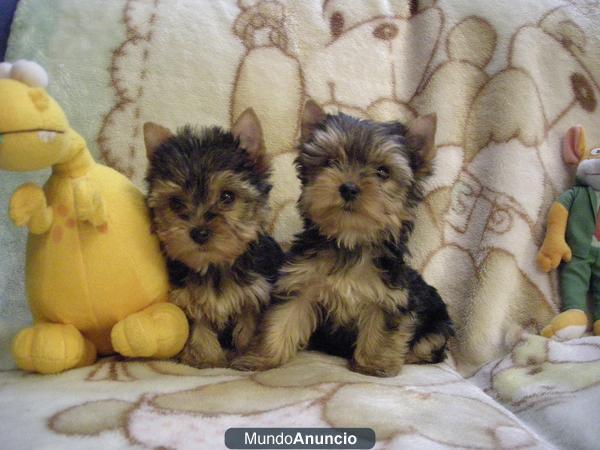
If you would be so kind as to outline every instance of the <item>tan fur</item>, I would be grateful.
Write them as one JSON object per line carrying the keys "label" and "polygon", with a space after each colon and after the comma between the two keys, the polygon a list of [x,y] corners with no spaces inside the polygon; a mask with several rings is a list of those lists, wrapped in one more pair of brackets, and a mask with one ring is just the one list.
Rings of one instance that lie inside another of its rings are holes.
{"label": "tan fur", "polygon": [[389,331],[386,327],[383,309],[375,305],[363,308],[358,323],[359,331],[354,354],[353,369],[364,374],[380,376],[394,376],[398,374],[404,364],[414,329],[414,323],[409,315],[402,317],[397,329]]}
{"label": "tan fur", "polygon": [[387,349],[379,349],[377,354],[383,357],[382,362],[387,365],[385,369],[373,361],[361,365],[366,372],[371,367],[371,373],[398,372],[402,366],[408,340],[412,334],[410,321],[399,324],[399,331],[389,332],[384,329],[383,310],[393,311],[398,306],[405,306],[408,300],[406,291],[388,289],[380,278],[369,251],[365,251],[359,262],[347,271],[332,273],[335,264],[332,253],[324,252],[313,258],[283,267],[280,279],[273,290],[276,296],[290,300],[267,310],[257,342],[248,354],[234,363],[234,367],[242,368],[265,369],[283,364],[293,357],[299,349],[304,347],[320,321],[318,305],[323,306],[335,323],[342,327],[357,321],[364,345],[370,349],[378,346],[369,343],[380,335]]}
{"label": "tan fur", "polygon": [[247,348],[255,332],[261,310],[269,303],[270,285],[264,278],[258,278],[252,285],[243,287],[229,279],[224,279],[219,293],[208,285],[199,286],[189,285],[182,289],[172,289],[170,301],[182,308],[188,317],[194,323],[193,330],[198,328],[198,332],[192,331],[185,348],[179,358],[181,362],[196,367],[219,367],[227,365],[223,358],[227,358],[226,353],[221,347],[216,334],[221,331],[231,322],[236,323],[233,332],[233,339],[236,353],[242,352]]}
{"label": "tan fur", "polygon": [[[408,214],[402,207],[402,203],[393,201],[380,186],[370,179],[361,179],[358,175],[353,177],[343,176],[337,169],[328,169],[321,174],[314,183],[307,187],[302,201],[302,206],[310,218],[319,217],[321,230],[330,237],[335,237],[339,243],[349,248],[353,248],[365,242],[379,241],[388,238],[396,238],[401,227],[401,220],[410,218]],[[360,199],[352,206],[352,210],[345,210],[337,188],[344,181],[355,181],[362,191]]]}
{"label": "tan fur", "polygon": [[[269,210],[259,202],[253,200],[260,195],[251,184],[243,180],[239,175],[229,171],[223,171],[212,178],[206,206],[189,212],[189,220],[183,219],[173,212],[169,206],[169,199],[174,196],[186,200],[185,194],[176,184],[159,180],[155,184],[148,200],[149,204],[156,212],[156,233],[164,244],[167,252],[171,258],[179,260],[201,273],[205,272],[210,264],[223,265],[232,264],[239,256],[245,252],[249,243],[256,239],[261,229],[265,226]],[[201,248],[190,239],[190,230],[199,226],[206,226],[212,230],[214,238]],[[238,198],[230,208],[223,208],[218,202],[220,194],[225,188],[236,192]],[[219,217],[208,223],[203,216],[206,212],[220,207],[224,217]]]}
{"label": "tan fur", "polygon": [[293,300],[282,304],[273,306],[264,317],[260,334],[248,354],[233,362],[232,367],[240,369],[254,369],[263,370],[281,365],[285,363],[295,356],[298,350],[306,346],[311,335],[318,323],[318,318],[314,302],[305,295],[301,295]]}
{"label": "tan fur", "polygon": [[325,251],[314,258],[285,266],[282,270],[282,274],[274,289],[276,294],[286,297],[298,292],[315,302],[323,304],[336,318],[339,323],[344,325],[357,318],[359,314],[359,310],[363,302],[374,303],[386,308],[391,309],[398,305],[406,305],[406,294],[402,291],[396,290],[392,291],[386,287],[379,277],[378,269],[373,265],[371,251],[365,250],[356,264],[348,270],[332,273],[335,265],[333,254]]}
{"label": "tan fur", "polygon": [[154,152],[160,145],[173,136],[172,132],[167,128],[152,122],[146,122],[143,126],[144,136],[144,140],[146,149],[147,157],[150,158]]}
{"label": "tan fur", "polygon": [[241,314],[238,315],[236,325],[233,331],[233,340],[236,350],[243,353],[249,346],[253,337],[255,335],[259,319],[259,312],[250,305],[242,308]]}
{"label": "tan fur", "polygon": [[[403,365],[417,325],[417,318],[408,309],[408,293],[399,282],[389,280],[387,269],[377,266],[375,261],[390,263],[390,246],[402,244],[404,221],[412,221],[415,202],[420,199],[418,180],[430,171],[434,153],[435,115],[413,120],[404,135],[400,124],[370,124],[342,115],[327,120],[317,104],[308,101],[303,117],[303,143],[297,161],[303,189],[298,206],[307,223],[307,247],[299,243],[297,253],[292,249],[292,259],[282,269],[273,293],[274,298],[282,302],[267,311],[258,337],[247,354],[233,362],[234,367],[245,369],[265,369],[285,363],[307,344],[318,325],[326,319],[325,326],[335,334],[336,329],[343,329],[351,335],[357,330],[353,366],[356,371],[379,376],[397,375]],[[310,242],[312,231],[318,231],[318,244]]]}
{"label": "tan fur", "polygon": [[204,320],[219,331],[223,329],[231,319],[236,319],[244,314],[252,313],[256,314],[269,302],[270,286],[264,278],[258,278],[252,285],[243,287],[229,279],[223,279],[220,292],[209,286],[187,286],[182,289],[174,289],[171,294],[170,301],[182,308],[188,317],[195,320]]}
{"label": "tan fur", "polygon": [[[195,203],[177,184],[157,179],[148,200],[149,204],[155,211],[155,230],[170,257],[180,261],[200,274],[205,274],[211,265],[225,267],[232,265],[238,257],[246,251],[250,242],[257,239],[266,222],[268,207],[263,202],[255,200],[261,196],[254,186],[232,171],[223,171],[215,174],[210,181],[206,200],[201,206],[189,207]],[[179,357],[181,362],[197,367],[227,366],[227,355],[219,343],[218,334],[230,323],[235,323],[233,334],[235,350],[240,352],[247,348],[255,331],[260,312],[269,302],[270,283],[260,276],[252,285],[242,287],[232,279],[224,278],[217,292],[210,283],[200,284],[190,283],[183,288],[171,290],[170,301],[182,308],[192,325],[192,332],[184,350]],[[199,245],[190,238],[190,231],[197,227],[205,227],[211,229],[212,237],[205,245]],[[222,205],[219,200],[224,189],[235,193],[237,199],[230,205]],[[174,197],[181,199],[186,206],[182,211],[173,211],[169,201]],[[218,216],[207,221],[205,214],[209,212],[219,212]]]}
{"label": "tan fur", "polygon": [[444,346],[446,342],[446,337],[435,334],[431,334],[420,340],[416,343],[406,357],[406,363],[412,364],[425,363],[430,361],[434,352]]}
{"label": "tan fur", "polygon": [[[344,165],[347,158],[343,145],[344,135],[333,128],[326,132],[318,130],[315,134],[315,144],[306,144],[327,146],[330,150],[330,158],[334,162],[330,168],[323,169],[311,184],[305,187],[299,206],[306,216],[318,222],[322,232],[331,237],[336,238],[339,243],[349,248],[368,242],[373,243],[386,239],[394,239],[398,237],[402,220],[409,219],[412,215],[405,207],[405,180],[411,179],[413,175],[406,159],[398,151],[395,144],[383,139],[369,155],[369,161],[365,166],[349,169]],[[350,181],[356,183],[362,191],[360,196],[350,209],[346,208],[338,189],[341,184]],[[376,169],[382,165],[390,169],[390,176],[399,182],[381,182],[376,175]]]}
{"label": "tan fur", "polygon": [[187,342],[183,350],[179,356],[179,361],[185,364],[199,368],[212,367],[227,367],[227,357],[219,342],[216,332],[207,324],[201,320],[196,320],[193,325]]}

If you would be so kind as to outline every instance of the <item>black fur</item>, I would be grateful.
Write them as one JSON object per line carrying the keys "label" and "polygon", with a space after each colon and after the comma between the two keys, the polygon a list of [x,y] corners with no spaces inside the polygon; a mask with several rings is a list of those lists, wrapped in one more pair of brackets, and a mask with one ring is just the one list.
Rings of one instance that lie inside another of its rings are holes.
{"label": "black fur", "polygon": [[[379,248],[380,255],[372,261],[381,271],[381,278],[390,289],[407,289],[409,293],[407,308],[399,307],[397,311],[389,311],[386,315],[386,324],[390,330],[398,326],[399,315],[412,314],[416,320],[416,329],[410,344],[411,349],[423,338],[430,334],[439,334],[448,338],[454,335],[452,324],[445,305],[436,289],[425,282],[419,273],[410,267],[403,258],[409,254],[405,244],[413,227],[409,227],[401,243],[387,242]],[[338,246],[334,240],[320,235],[316,226],[306,221],[307,228],[297,236],[287,258],[289,262],[299,259],[310,258],[324,249],[334,250],[336,255],[336,270],[342,271],[348,269],[358,261],[362,250],[358,248],[350,250]],[[357,326],[340,328],[327,317],[326,311],[321,310],[322,323],[311,337],[309,348],[348,358],[352,355],[357,336]],[[435,363],[443,361],[446,355],[444,347],[430,362]],[[275,297],[272,302],[277,303],[283,300]]]}
{"label": "black fur", "polygon": [[219,267],[211,265],[208,271],[204,274],[199,273],[181,262],[167,258],[167,264],[170,282],[173,287],[183,287],[190,284],[201,285],[209,284],[217,290],[224,278],[232,278],[238,285],[245,286],[250,284],[258,277],[264,277],[272,284],[276,281],[279,269],[284,261],[284,254],[279,245],[269,236],[263,234],[255,241],[250,244],[246,252],[239,256],[231,267]]}
{"label": "black fur", "polygon": [[[406,204],[409,208],[413,208],[423,200],[422,184],[423,178],[429,175],[428,171],[420,172],[424,164],[421,154],[417,151],[423,143],[418,139],[407,135],[407,127],[400,122],[395,121],[387,122],[377,122],[353,117],[342,113],[333,115],[326,115],[326,119],[318,125],[317,129],[323,131],[329,128],[334,128],[345,137],[344,148],[352,163],[359,164],[365,164],[368,158],[368,153],[383,137],[395,141],[401,149],[415,175],[413,180],[405,180],[408,184]],[[309,151],[302,142],[299,148],[299,154],[295,162],[299,178],[304,187],[328,164],[329,149],[321,148]]]}
{"label": "black fur", "polygon": [[192,193],[197,202],[203,201],[208,190],[209,175],[220,171],[231,170],[242,175],[256,187],[261,194],[266,197],[271,189],[267,174],[258,170],[247,152],[239,146],[239,142],[231,133],[219,127],[196,129],[188,125],[182,128],[174,135],[158,147],[150,157],[149,168],[146,179],[150,186],[155,179],[171,181]]}
{"label": "black fur", "polygon": [[[231,267],[219,267],[212,265],[205,274],[201,274],[188,267],[184,263],[167,258],[167,265],[170,283],[174,288],[181,288],[192,285],[201,286],[206,285],[210,286],[218,292],[223,279],[233,279],[239,286],[246,286],[251,284],[259,277],[263,277],[272,284],[276,282],[280,268],[284,260],[284,253],[278,244],[269,236],[263,234],[255,241],[250,244],[246,252],[237,258]],[[231,323],[218,333],[219,340],[224,348],[233,348],[232,333],[235,323]]]}
{"label": "black fur", "polygon": [[[387,241],[370,250],[374,254],[373,263],[380,271],[381,279],[389,289],[408,289],[408,305],[386,313],[386,327],[391,331],[398,327],[400,316],[408,314],[414,317],[416,328],[410,344],[411,349],[429,335],[442,335],[446,340],[455,333],[446,306],[435,288],[426,283],[418,272],[411,268],[405,260],[410,255],[407,245],[415,224],[408,220],[403,222],[397,239]],[[344,136],[344,148],[351,162],[357,164],[365,164],[369,150],[377,145],[376,141],[383,136],[396,142],[401,149],[415,175],[412,180],[408,180],[406,205],[408,209],[414,209],[423,199],[422,182],[430,173],[419,151],[424,142],[407,135],[407,127],[399,122],[380,123],[367,120],[361,120],[341,113],[336,115],[329,115],[317,128],[324,131],[332,127]],[[318,225],[305,218],[303,231],[297,235],[287,258],[289,262],[299,259],[308,259],[324,250],[333,250],[336,256],[334,271],[344,271],[359,261],[363,249],[359,246],[350,250],[339,246],[335,239],[325,237],[319,231]],[[332,322],[321,307],[321,323],[309,341],[309,347],[347,358],[352,356],[357,336],[357,326],[341,328]],[[303,186],[309,184],[318,172],[327,165],[328,148],[307,148],[302,142],[299,155],[295,162]],[[446,346],[433,353],[430,363],[442,362],[446,355]]]}
{"label": "black fur", "polygon": [[[231,132],[215,127],[197,129],[186,125],[157,147],[150,156],[146,180],[149,187],[150,199],[157,181],[166,182],[175,185],[186,201],[185,217],[172,208],[182,221],[191,223],[193,214],[187,214],[207,203],[210,187],[211,175],[226,171],[231,171],[240,175],[244,182],[253,186],[258,193],[255,204],[266,207],[271,188],[268,166],[261,164],[245,150]],[[160,243],[166,257],[169,278],[172,288],[179,289],[203,287],[210,287],[217,295],[222,294],[225,280],[229,280],[242,287],[248,286],[262,278],[272,284],[276,281],[279,269],[285,257],[279,245],[262,230],[257,239],[248,243],[245,252],[236,258],[233,263],[209,263],[201,268],[188,266],[185,262],[171,258],[167,252],[165,242]],[[229,316],[224,327],[215,325],[213,329],[217,334],[222,347],[229,349],[233,348],[232,331],[236,324],[237,317]],[[203,212],[204,225],[209,223],[217,217],[220,211],[211,209]],[[160,218],[149,200],[150,213],[155,227]],[[199,317],[188,317],[192,325]]]}

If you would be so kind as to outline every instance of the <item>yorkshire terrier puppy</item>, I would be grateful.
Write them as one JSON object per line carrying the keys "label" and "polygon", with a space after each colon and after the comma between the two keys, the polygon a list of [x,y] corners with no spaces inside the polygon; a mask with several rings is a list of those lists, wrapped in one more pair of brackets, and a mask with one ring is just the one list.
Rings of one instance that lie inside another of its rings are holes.
{"label": "yorkshire terrier puppy", "polygon": [[166,256],[172,290],[170,300],[184,310],[190,322],[190,337],[179,357],[180,362],[199,368],[227,366],[230,355],[244,351],[254,334],[260,314],[269,302],[271,286],[283,261],[283,253],[279,246],[265,231],[269,210],[268,204],[270,168],[264,151],[261,127],[253,111],[249,108],[240,117],[230,132],[217,127],[198,129],[186,126],[173,135],[168,129],[152,123],[144,124],[144,134],[149,163],[147,178],[149,207],[153,226]]}
{"label": "yorkshire terrier puppy", "polygon": [[436,291],[406,262],[408,238],[413,228],[413,210],[422,198],[422,183],[431,172],[431,162],[435,153],[434,137],[436,124],[435,116],[419,117],[407,126],[400,123],[381,123],[357,119],[344,114],[327,115],[314,102],[308,101],[303,114],[302,140],[296,164],[302,185],[299,209],[304,218],[304,230],[297,236],[273,290],[272,305],[266,312],[257,335],[246,354],[233,362],[233,367],[248,370],[262,370],[283,364],[295,355],[298,350],[307,346],[351,358],[352,369],[369,375],[392,376],[398,374],[404,363],[436,363],[444,360],[448,338],[453,334],[451,321],[444,303]]}

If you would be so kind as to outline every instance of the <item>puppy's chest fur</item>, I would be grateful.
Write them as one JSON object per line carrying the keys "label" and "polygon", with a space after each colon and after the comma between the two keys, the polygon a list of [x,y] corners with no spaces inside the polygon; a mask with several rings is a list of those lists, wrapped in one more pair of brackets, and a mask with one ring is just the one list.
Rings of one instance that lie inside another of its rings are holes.
{"label": "puppy's chest fur", "polygon": [[362,250],[348,255],[332,249],[326,249],[309,256],[298,258],[295,263],[287,266],[283,271],[277,287],[279,292],[298,292],[308,300],[317,302],[327,316],[340,326],[348,326],[356,321],[364,308],[376,304],[391,312],[408,305],[408,293],[406,289],[389,287],[384,281],[383,271],[375,264],[376,254],[373,250]]}
{"label": "puppy's chest fur", "polygon": [[256,242],[252,244],[246,253],[240,257],[232,267],[220,268],[212,266],[203,274],[195,272],[188,267],[175,261],[168,261],[171,282],[174,287],[171,294],[171,301],[181,307],[185,312],[189,319],[206,322],[217,331],[222,331],[229,324],[236,321],[242,313],[259,313],[269,302],[271,285],[283,260],[283,255],[278,245],[270,238],[263,236]]}
{"label": "puppy's chest fur", "polygon": [[265,278],[257,276],[251,283],[242,285],[236,283],[229,279],[222,281],[218,287],[210,280],[206,280],[200,283],[190,282],[185,288],[173,290],[172,301],[184,309],[190,319],[206,321],[214,328],[220,331],[224,329],[230,321],[234,321],[245,311],[258,312],[268,304],[270,284]]}

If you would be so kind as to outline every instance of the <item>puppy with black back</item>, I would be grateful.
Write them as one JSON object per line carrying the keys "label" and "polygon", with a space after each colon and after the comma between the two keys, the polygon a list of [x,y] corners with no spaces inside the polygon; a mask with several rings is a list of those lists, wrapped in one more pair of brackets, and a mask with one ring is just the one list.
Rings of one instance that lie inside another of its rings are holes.
{"label": "puppy with black back", "polygon": [[284,364],[301,349],[307,346],[350,358],[352,370],[371,375],[390,376],[397,375],[405,363],[435,363],[444,361],[448,339],[454,333],[446,306],[435,289],[424,281],[420,274],[407,264],[407,241],[413,229],[415,207],[422,201],[422,184],[432,171],[432,160],[435,154],[434,138],[436,126],[435,115],[418,117],[406,126],[398,122],[382,123],[354,118],[345,114],[328,115],[314,102],[308,101],[303,112],[301,144],[296,164],[302,187],[299,209],[304,219],[304,229],[296,238],[274,288],[271,307],[266,311],[256,336],[245,355],[233,361],[233,367],[245,370],[263,370]]}
{"label": "puppy with black back", "polygon": [[253,110],[247,109],[239,118],[230,131],[218,127],[198,128],[186,126],[173,133],[166,128],[153,123],[144,124],[144,134],[149,163],[147,175],[148,194],[147,199],[154,231],[158,236],[166,258],[171,286],[170,300],[184,310],[190,323],[190,337],[179,357],[180,362],[199,368],[227,366],[232,356],[245,350],[253,337],[261,314],[269,302],[271,289],[283,260],[283,253],[279,246],[265,231],[269,215],[270,165],[265,153],[260,123]]}

